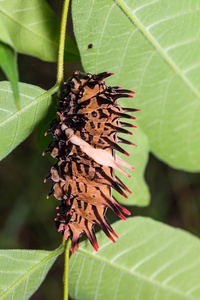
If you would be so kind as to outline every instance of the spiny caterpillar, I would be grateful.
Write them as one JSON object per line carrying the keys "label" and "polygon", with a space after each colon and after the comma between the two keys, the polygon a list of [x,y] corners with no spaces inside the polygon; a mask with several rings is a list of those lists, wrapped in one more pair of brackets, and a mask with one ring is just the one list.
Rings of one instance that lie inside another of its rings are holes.
{"label": "spiny caterpillar", "polygon": [[127,220],[121,212],[130,215],[130,212],[121,205],[118,202],[112,195],[112,188],[114,189],[126,198],[128,198],[123,190],[132,193],[121,181],[114,173],[114,169],[129,177],[131,176],[119,166],[119,164],[128,168],[135,169],[115,154],[116,150],[128,156],[130,155],[117,144],[122,143],[132,145],[136,145],[118,136],[116,132],[133,134],[122,127],[135,127],[137,126],[119,120],[122,118],[134,119],[136,118],[125,113],[138,111],[138,109],[121,107],[116,101],[120,98],[133,98],[133,91],[127,90],[119,86],[109,88],[103,79],[114,74],[107,71],[96,75],[75,72],[71,78],[65,83],[61,98],[58,98],[58,112],[59,120],[55,119],[52,123],[49,130],[44,134],[51,133],[55,140],[49,145],[47,150],[43,154],[48,153],[59,161],[51,168],[49,175],[45,179],[51,178],[55,183],[51,191],[48,196],[53,195],[62,203],[56,208],[60,210],[55,220],[58,231],[64,234],[66,241],[70,235],[72,239],[71,249],[74,254],[75,246],[79,248],[79,241],[81,236],[85,232],[92,245],[97,252],[99,248],[94,231],[94,224],[98,224],[107,236],[115,243],[111,233],[117,238],[119,238],[108,222],[105,215],[108,207],[114,211],[121,219]]}

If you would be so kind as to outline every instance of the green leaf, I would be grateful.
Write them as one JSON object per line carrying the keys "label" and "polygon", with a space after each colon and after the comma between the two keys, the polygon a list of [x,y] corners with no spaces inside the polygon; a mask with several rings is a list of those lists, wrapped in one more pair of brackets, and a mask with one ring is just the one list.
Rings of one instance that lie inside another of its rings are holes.
{"label": "green leaf", "polygon": [[59,247],[57,250],[53,251],[26,250],[0,250],[0,299],[6,299],[4,300],[13,299],[29,299],[33,293],[37,290],[46,276],[46,275],[56,259],[63,251],[63,247]]}
{"label": "green leaf", "polygon": [[172,228],[168,226],[150,219],[139,217],[129,218],[126,222],[122,221],[116,222],[113,227],[115,231],[119,234],[119,240],[114,244],[101,232],[97,234],[100,248],[98,252],[94,251],[88,241],[82,242],[80,248],[70,259],[70,269],[69,278],[70,294],[73,299],[80,300],[99,300],[104,299],[109,300],[116,299],[149,300],[156,299],[191,300],[200,299],[200,244],[199,239],[181,230]]}
{"label": "green leaf", "polygon": [[[59,37],[59,22],[57,16],[46,2],[45,0],[34,0],[30,1],[14,0],[8,1],[0,1],[0,30],[0,40],[12,46],[18,52],[34,56],[47,61],[57,61]],[[71,38],[67,34],[66,39],[66,43],[67,47],[65,51],[65,58],[69,61],[79,60],[79,54],[77,48]]]}
{"label": "green leaf", "polygon": [[11,47],[5,44],[0,42],[0,65],[7,77],[11,84],[13,91],[16,104],[19,109],[19,99],[18,80],[18,73],[17,68],[16,55]]}
{"label": "green leaf", "polygon": [[[198,51],[200,44],[199,30],[200,24],[200,18],[199,1],[163,0],[152,1],[146,0],[137,1],[121,0],[105,0],[101,1],[95,0],[88,0],[84,1],[74,0],[72,3],[75,34],[80,52],[83,66],[86,71],[95,72],[109,70],[117,74],[108,82],[114,85],[121,85],[136,91],[135,106],[142,109],[138,116],[138,124],[147,136],[150,144],[151,151],[162,160],[176,168],[192,171],[200,171],[200,157],[199,153],[200,143],[199,135],[200,119],[200,52]],[[90,43],[94,47],[87,47]]]}
{"label": "green leaf", "polygon": [[11,88],[9,82],[0,82],[0,97],[1,101],[0,106],[0,132],[1,140],[0,155],[0,159],[4,158],[8,154],[31,133],[40,120],[46,115],[48,108],[51,103],[51,95],[57,91],[58,87],[56,86],[47,92],[40,88],[32,85],[23,83],[19,83],[20,105],[21,110],[17,110],[13,96],[13,93]]}

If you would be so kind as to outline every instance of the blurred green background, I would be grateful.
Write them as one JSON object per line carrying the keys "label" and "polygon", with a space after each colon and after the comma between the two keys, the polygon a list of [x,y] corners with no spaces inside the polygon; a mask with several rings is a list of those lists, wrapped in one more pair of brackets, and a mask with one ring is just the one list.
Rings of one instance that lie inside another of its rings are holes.
{"label": "blurred green background", "polygon": [[[37,133],[35,131],[7,157],[1,162],[0,173],[0,180],[1,184],[0,195],[0,209],[1,213],[0,224],[0,242],[1,248],[40,249],[52,250],[58,247],[62,239],[62,235],[58,234],[53,220],[56,216],[56,212],[55,208],[58,204],[58,200],[52,197],[47,200],[46,195],[48,194],[53,183],[48,180],[46,184],[42,183],[52,164],[46,157],[41,156],[42,151],[39,146],[37,140]],[[145,176],[150,189],[152,199],[150,205],[145,208],[131,207],[132,216],[137,215],[148,216],[176,227],[182,228],[198,236],[200,235],[200,174],[193,174],[172,169],[156,159],[151,154]],[[20,81],[37,85],[45,89],[49,89],[54,85],[56,78],[56,63],[51,63],[43,62],[35,58],[22,55],[18,55],[18,60]],[[63,256],[60,256],[49,273],[46,279],[40,288],[31,299],[46,299],[50,300],[57,299],[62,299],[63,287],[62,288],[63,265]],[[76,70],[82,70],[81,63],[65,63],[65,80]],[[62,0],[56,1],[48,1],[60,19],[62,4]],[[73,37],[72,23],[69,19],[67,32]],[[114,216],[108,213],[108,219],[114,220]],[[0,74],[0,80],[6,79],[2,72]]]}

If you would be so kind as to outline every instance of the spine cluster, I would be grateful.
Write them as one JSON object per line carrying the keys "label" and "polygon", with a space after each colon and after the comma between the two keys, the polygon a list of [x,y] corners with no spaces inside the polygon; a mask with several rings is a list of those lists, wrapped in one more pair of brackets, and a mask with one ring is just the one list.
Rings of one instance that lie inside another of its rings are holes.
{"label": "spine cluster", "polygon": [[129,177],[131,176],[118,165],[121,165],[134,170],[134,168],[115,154],[116,150],[128,156],[130,155],[120,147],[118,143],[134,144],[118,136],[117,132],[126,133],[132,135],[132,133],[123,127],[137,127],[133,125],[122,121],[121,118],[134,119],[136,118],[125,113],[130,112],[135,112],[137,109],[121,107],[117,102],[118,98],[127,97],[132,98],[133,91],[123,89],[122,87],[108,87],[104,80],[108,76],[113,75],[113,73],[104,72],[96,75],[75,72],[71,78],[65,84],[62,96],[58,101],[58,113],[59,119],[54,120],[46,134],[50,132],[55,139],[44,153],[50,153],[50,155],[58,160],[56,164],[52,167],[49,174],[46,179],[51,178],[55,183],[51,191],[48,196],[53,195],[62,203],[56,208],[61,211],[57,214],[56,223],[59,232],[63,233],[66,240],[70,235],[72,238],[72,254],[75,250],[75,245],[78,249],[80,237],[85,232],[92,245],[97,252],[99,248],[94,231],[94,224],[98,224],[107,236],[114,242],[112,234],[117,238],[118,237],[108,222],[105,215],[108,207],[114,211],[120,218],[125,219],[123,213],[130,215],[129,211],[122,206],[118,202],[112,195],[112,188],[127,198],[127,196],[124,191],[131,192],[114,173],[114,169]]}

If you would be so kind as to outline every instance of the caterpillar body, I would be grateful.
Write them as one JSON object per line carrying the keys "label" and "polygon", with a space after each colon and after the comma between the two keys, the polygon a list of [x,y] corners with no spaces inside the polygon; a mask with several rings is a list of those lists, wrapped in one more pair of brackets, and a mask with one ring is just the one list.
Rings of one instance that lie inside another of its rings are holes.
{"label": "caterpillar body", "polygon": [[126,219],[122,213],[129,215],[131,213],[119,203],[112,195],[112,189],[114,189],[126,198],[128,198],[124,191],[131,193],[131,192],[114,173],[114,169],[129,177],[130,176],[121,166],[133,169],[133,167],[121,159],[115,152],[116,150],[128,156],[130,155],[117,144],[122,143],[136,145],[122,138],[117,135],[118,132],[125,133],[132,135],[132,133],[123,127],[137,127],[133,125],[122,121],[121,118],[134,119],[136,118],[125,113],[138,111],[138,109],[121,107],[117,102],[118,99],[126,97],[133,98],[134,92],[118,86],[114,87],[108,87],[104,80],[107,77],[113,75],[113,73],[105,72],[94,75],[90,73],[84,74],[80,72],[75,72],[71,78],[65,83],[62,95],[58,100],[58,109],[57,113],[60,119],[54,119],[47,133],[51,133],[55,140],[49,145],[47,150],[43,154],[48,153],[59,161],[52,167],[49,174],[45,179],[51,178],[55,183],[51,191],[48,196],[53,195],[62,203],[56,208],[60,210],[55,219],[58,231],[62,233],[67,240],[71,235],[72,239],[71,249],[73,254],[76,246],[78,249],[80,238],[84,232],[97,252],[99,248],[94,231],[94,225],[98,224],[107,236],[114,242],[113,236],[118,237],[106,219],[106,211],[108,207],[115,212],[121,219]]}

